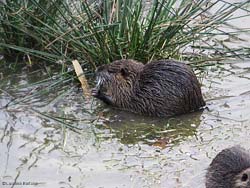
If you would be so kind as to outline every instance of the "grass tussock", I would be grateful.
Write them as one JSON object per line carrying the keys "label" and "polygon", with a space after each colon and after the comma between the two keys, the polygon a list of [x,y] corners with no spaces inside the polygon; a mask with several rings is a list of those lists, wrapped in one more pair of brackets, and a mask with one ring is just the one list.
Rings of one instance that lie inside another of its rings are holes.
{"label": "grass tussock", "polygon": [[114,60],[124,58],[130,58],[145,62],[153,59],[166,58],[172,58],[197,62],[204,62],[208,60],[218,60],[229,57],[244,57],[248,55],[247,50],[242,51],[241,48],[232,49],[216,37],[227,36],[225,37],[235,36],[235,32],[226,32],[222,29],[224,26],[229,27],[228,21],[236,18],[234,13],[238,10],[248,11],[243,7],[249,5],[248,1],[237,3],[228,3],[221,0],[212,1],[210,0],[154,0],[147,4],[145,0],[103,0],[93,1],[41,0],[7,0],[0,2],[0,48],[1,52],[6,58],[10,58],[15,60],[25,59],[30,63],[43,60],[54,63],[70,63],[73,59],[77,58],[85,68],[89,68],[93,71],[98,65],[109,63]]}

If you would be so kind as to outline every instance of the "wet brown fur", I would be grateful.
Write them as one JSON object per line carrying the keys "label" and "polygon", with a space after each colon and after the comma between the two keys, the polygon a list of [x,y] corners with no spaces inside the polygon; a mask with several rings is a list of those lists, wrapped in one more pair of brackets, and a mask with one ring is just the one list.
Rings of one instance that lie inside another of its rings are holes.
{"label": "wet brown fur", "polygon": [[108,65],[104,65],[99,67],[96,72],[96,76],[98,81],[97,86],[92,91],[93,96],[100,99],[106,103],[127,110],[137,113],[151,115],[149,116],[167,117],[186,113],[198,110],[205,105],[201,92],[200,85],[195,75],[189,66],[181,62],[170,60],[161,60],[149,62],[145,65],[139,62],[132,60],[118,60]]}

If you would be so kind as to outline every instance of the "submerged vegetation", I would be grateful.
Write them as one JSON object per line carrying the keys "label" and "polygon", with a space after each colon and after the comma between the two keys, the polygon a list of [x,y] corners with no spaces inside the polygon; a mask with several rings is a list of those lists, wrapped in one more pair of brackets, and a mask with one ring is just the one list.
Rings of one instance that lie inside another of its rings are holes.
{"label": "submerged vegetation", "polygon": [[119,0],[80,1],[54,0],[49,1],[41,0],[8,0],[0,2],[0,49],[5,58],[18,61],[25,59],[28,63],[38,62],[42,60],[46,62],[65,64],[76,58],[80,61],[85,68],[90,68],[91,72],[100,64],[108,63],[114,60],[124,58],[130,58],[146,62],[152,59],[165,58],[172,58],[186,60],[202,65],[197,63],[209,60],[218,60],[229,57],[242,57],[248,55],[247,50],[243,48],[239,48],[233,49],[217,38],[218,36],[233,37],[238,33],[232,30],[232,33],[223,31],[223,26],[229,27],[228,21],[238,18],[233,13],[240,9],[244,11],[249,1],[238,3],[230,3],[220,0],[215,1],[207,0],[156,0],[148,2],[144,0],[129,0],[125,1]]}

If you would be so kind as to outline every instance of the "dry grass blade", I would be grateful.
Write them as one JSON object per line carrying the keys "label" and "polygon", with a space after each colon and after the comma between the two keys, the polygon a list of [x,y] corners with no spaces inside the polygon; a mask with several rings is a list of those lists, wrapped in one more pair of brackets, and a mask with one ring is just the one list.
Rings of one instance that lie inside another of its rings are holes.
{"label": "dry grass blade", "polygon": [[86,78],[83,71],[81,66],[77,60],[73,60],[72,63],[74,67],[76,74],[81,84],[82,90],[83,88],[83,93],[85,97],[85,98],[89,100],[91,96],[89,86]]}

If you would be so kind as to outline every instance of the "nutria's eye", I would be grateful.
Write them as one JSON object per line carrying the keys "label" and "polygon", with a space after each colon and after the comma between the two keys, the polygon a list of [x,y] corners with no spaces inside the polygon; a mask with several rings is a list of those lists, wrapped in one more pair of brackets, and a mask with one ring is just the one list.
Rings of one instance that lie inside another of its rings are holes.
{"label": "nutria's eye", "polygon": [[117,72],[113,70],[108,70],[108,73],[111,74],[115,74]]}
{"label": "nutria's eye", "polygon": [[248,180],[248,175],[244,173],[241,178],[241,181],[245,181],[244,182]]}

